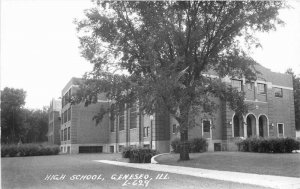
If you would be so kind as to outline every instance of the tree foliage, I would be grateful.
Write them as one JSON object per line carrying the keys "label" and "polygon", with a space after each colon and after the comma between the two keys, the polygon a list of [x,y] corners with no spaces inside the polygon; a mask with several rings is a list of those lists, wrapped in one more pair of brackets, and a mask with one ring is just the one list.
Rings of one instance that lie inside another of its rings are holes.
{"label": "tree foliage", "polygon": [[248,49],[261,46],[254,35],[254,31],[266,32],[275,29],[275,25],[284,23],[278,17],[278,10],[284,6],[283,2],[258,1],[234,2],[223,1],[219,2],[211,1],[175,1],[107,2],[97,1],[97,6],[85,12],[86,18],[80,21],[76,21],[81,44],[82,56],[94,65],[93,71],[85,75],[87,82],[77,100],[84,101],[88,104],[94,102],[98,93],[105,92],[110,99],[116,101],[116,107],[123,104],[138,101],[140,109],[146,113],[151,114],[162,110],[171,114],[180,123],[181,141],[187,141],[187,129],[193,122],[195,115],[200,113],[212,115],[218,107],[214,99],[219,98],[225,102],[235,111],[241,113],[247,112],[247,107],[244,103],[244,94],[225,84],[221,79],[227,77],[240,78],[244,77],[248,80],[256,80],[255,61],[248,54]]}
{"label": "tree foliage", "polygon": [[32,110],[24,108],[25,103],[26,93],[23,89],[17,89],[5,87],[1,93],[1,142],[6,143],[16,143],[20,141],[27,143],[34,142],[42,142],[47,140],[46,136],[48,129],[48,119],[47,108],[43,108],[43,110]]}
{"label": "tree foliage", "polygon": [[42,110],[39,109],[35,110],[25,109],[23,110],[24,118],[24,126],[26,129],[26,131],[23,136],[22,141],[26,143],[31,143],[42,142],[47,141],[48,123],[48,110],[45,106]]}
{"label": "tree foliage", "polygon": [[26,92],[22,89],[17,89],[5,87],[1,92],[1,137],[2,141],[9,142],[15,142],[21,137],[21,133],[22,133],[24,129],[22,126],[23,122],[22,109],[25,104],[25,102]]}
{"label": "tree foliage", "polygon": [[292,75],[293,81],[294,98],[295,115],[296,130],[300,130],[300,77],[297,77],[292,70],[293,69],[289,69],[285,72],[287,73],[291,75]]}

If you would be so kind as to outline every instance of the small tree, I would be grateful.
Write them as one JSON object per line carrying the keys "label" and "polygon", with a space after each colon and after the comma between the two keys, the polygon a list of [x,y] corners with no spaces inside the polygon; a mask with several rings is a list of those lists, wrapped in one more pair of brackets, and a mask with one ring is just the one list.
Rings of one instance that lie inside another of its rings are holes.
{"label": "small tree", "polygon": [[[78,101],[84,100],[87,104],[92,103],[96,98],[98,93],[105,92],[110,99],[116,102],[116,107],[123,104],[138,101],[141,111],[150,114],[162,111],[166,112],[173,116],[179,123],[180,136],[183,143],[188,140],[188,128],[195,123],[195,115],[200,112],[212,115],[218,106],[215,103],[215,98],[220,98],[236,112],[243,113],[247,111],[247,107],[244,103],[244,94],[222,82],[223,77],[244,77],[248,80],[255,80],[255,62],[242,47],[254,48],[260,45],[253,33],[257,31],[267,32],[275,28],[275,25],[283,23],[278,17],[278,10],[284,6],[283,2],[258,1],[236,2],[189,1],[135,2],[107,2],[97,1],[97,6],[85,12],[87,18],[76,22],[80,38],[82,55],[95,66],[93,71],[85,75],[86,85],[82,87]],[[180,160],[189,160],[189,155],[185,144],[180,153]],[[211,72],[218,78],[208,77]]]}

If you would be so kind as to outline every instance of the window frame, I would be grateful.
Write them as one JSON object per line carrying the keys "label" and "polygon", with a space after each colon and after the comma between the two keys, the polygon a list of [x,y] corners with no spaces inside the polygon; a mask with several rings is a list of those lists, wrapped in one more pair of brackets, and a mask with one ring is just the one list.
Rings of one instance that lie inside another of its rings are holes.
{"label": "window frame", "polygon": [[[284,123],[277,123],[277,135],[279,138],[281,133],[283,138],[284,136]],[[279,125],[282,125],[282,133],[279,132]]]}
{"label": "window frame", "polygon": [[[240,92],[243,91],[243,80],[237,79],[231,79],[231,86],[236,89]],[[240,82],[240,86],[238,87],[234,86],[233,83],[235,82]]]}
{"label": "window frame", "polygon": [[67,128],[65,128],[64,131],[64,141],[67,141]]}
{"label": "window frame", "polygon": [[[267,85],[264,83],[257,83],[257,94],[264,95],[268,94],[267,93]],[[264,86],[264,92],[261,92],[259,86],[262,85]]]}
{"label": "window frame", "polygon": [[[274,87],[274,97],[281,98],[283,98],[283,89],[278,87]],[[276,89],[279,89],[281,93],[281,96],[276,96],[277,92],[276,94]]]}
{"label": "window frame", "polygon": [[[202,125],[202,137],[204,137],[204,126],[204,121],[209,121],[210,125],[208,126],[210,126],[210,130],[208,131],[210,131],[209,134],[209,139],[213,138],[212,137],[212,123],[211,119],[202,119],[201,123]],[[205,132],[205,133],[209,133],[207,132]]]}
{"label": "window frame", "polygon": [[138,110],[136,106],[134,104],[133,106],[129,108],[129,115],[130,113],[129,118],[130,118],[129,129],[136,129],[138,124]]}
{"label": "window frame", "polygon": [[[125,115],[120,115],[119,118],[119,131],[125,131]],[[122,126],[122,130],[121,127],[120,126]],[[121,122],[122,120],[122,124]]]}
{"label": "window frame", "polygon": [[109,120],[110,122],[110,132],[115,132],[115,119],[114,118]]}
{"label": "window frame", "polygon": [[144,127],[143,132],[143,136],[144,138],[148,138],[149,136],[149,126],[145,126],[147,127]]}
{"label": "window frame", "polygon": [[204,122],[209,122],[209,132],[210,134],[211,130],[211,121],[209,120],[202,120],[203,132],[204,132],[208,133],[206,130],[205,132],[204,126]]}

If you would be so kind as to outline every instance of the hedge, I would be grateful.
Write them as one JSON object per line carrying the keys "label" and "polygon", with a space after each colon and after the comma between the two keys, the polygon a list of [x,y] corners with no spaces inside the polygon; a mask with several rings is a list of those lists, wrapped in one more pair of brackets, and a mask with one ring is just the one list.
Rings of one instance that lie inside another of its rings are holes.
{"label": "hedge", "polygon": [[[195,138],[184,142],[188,144],[188,151],[194,153],[207,151],[207,147],[208,145],[206,139],[202,138]],[[178,153],[180,153],[180,150],[182,142],[181,143],[180,139],[176,139],[171,142],[172,149],[173,147],[173,152]]]}
{"label": "hedge", "polygon": [[157,154],[159,153],[155,150],[149,149],[150,148],[132,147],[127,147],[123,149],[122,153],[122,157],[125,158],[129,158],[129,162],[132,163],[151,163],[151,158]]}
{"label": "hedge", "polygon": [[294,150],[299,150],[300,148],[300,142],[292,138],[256,138],[252,137],[254,138],[248,138],[244,140],[237,142],[237,144],[239,151],[250,152],[269,153],[290,153]]}
{"label": "hedge", "polygon": [[9,144],[11,145],[1,145],[1,157],[7,157],[26,156],[33,156],[52,155],[57,155],[59,152],[59,146],[55,145],[51,145],[33,144],[22,144],[18,145],[14,144]]}

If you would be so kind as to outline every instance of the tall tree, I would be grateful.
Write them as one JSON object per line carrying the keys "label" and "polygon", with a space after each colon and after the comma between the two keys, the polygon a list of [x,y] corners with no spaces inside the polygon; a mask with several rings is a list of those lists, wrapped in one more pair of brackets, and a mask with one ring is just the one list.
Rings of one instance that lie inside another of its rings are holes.
{"label": "tall tree", "polygon": [[43,109],[42,110],[38,109],[36,110],[24,109],[23,113],[25,118],[24,121],[24,125],[25,131],[21,134],[23,134],[22,141],[26,143],[32,143],[48,141],[46,135],[48,131],[48,111],[47,107],[43,107]]}
{"label": "tall tree", "polygon": [[[213,99],[219,98],[226,102],[235,112],[244,113],[248,110],[244,102],[244,94],[225,84],[221,81],[225,76],[239,78],[244,77],[248,80],[256,80],[255,61],[248,55],[247,50],[260,45],[254,35],[255,31],[266,32],[275,29],[275,25],[284,23],[278,18],[278,10],[285,6],[283,2],[257,1],[233,2],[223,1],[219,2],[211,1],[167,1],[155,2],[151,1],[131,2],[107,2],[97,1],[97,6],[85,12],[86,18],[80,21],[76,21],[81,45],[82,55],[95,66],[93,71],[85,75],[87,82],[79,96],[78,101],[84,101],[88,104],[96,101],[98,93],[105,92],[109,98],[115,101],[117,107],[137,100],[141,111],[151,115],[162,110],[173,116],[178,122],[180,126],[180,136],[183,144],[180,156],[181,161],[189,159],[189,155],[185,143],[188,139],[188,128],[194,124],[195,113],[212,114],[218,107]],[[208,77],[211,72],[219,77]]]}
{"label": "tall tree", "polygon": [[291,75],[292,75],[293,81],[294,98],[295,115],[296,130],[300,130],[300,77],[297,77],[292,70],[293,69],[289,69],[285,72],[287,73]]}
{"label": "tall tree", "polygon": [[24,128],[23,127],[23,122],[22,109],[25,103],[26,92],[22,89],[17,89],[5,87],[1,93],[1,138],[2,142],[7,143],[12,143],[17,142],[20,138],[22,134]]}

